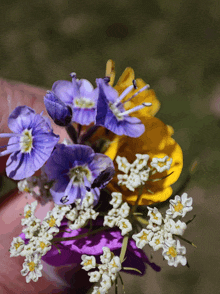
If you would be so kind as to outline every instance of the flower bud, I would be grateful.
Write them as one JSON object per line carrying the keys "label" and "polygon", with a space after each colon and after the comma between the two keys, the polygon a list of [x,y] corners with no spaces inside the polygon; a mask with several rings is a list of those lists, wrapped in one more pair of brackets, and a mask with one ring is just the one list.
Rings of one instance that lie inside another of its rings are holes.
{"label": "flower bud", "polygon": [[72,109],[56,96],[52,91],[48,91],[46,95],[44,97],[44,103],[48,113],[55,123],[60,126],[66,126],[71,122],[72,116]]}

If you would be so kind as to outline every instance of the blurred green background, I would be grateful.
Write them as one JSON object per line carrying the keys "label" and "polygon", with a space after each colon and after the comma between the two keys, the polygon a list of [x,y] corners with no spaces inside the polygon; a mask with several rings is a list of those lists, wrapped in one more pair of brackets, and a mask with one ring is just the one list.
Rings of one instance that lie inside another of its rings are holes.
{"label": "blurred green background", "polygon": [[0,18],[0,77],[19,81],[50,89],[54,81],[61,79],[69,79],[69,73],[75,71],[79,78],[86,78],[95,85],[95,78],[104,76],[106,61],[110,58],[116,62],[116,80],[128,65],[135,70],[136,77],[141,77],[154,88],[162,107],[156,116],[168,124],[172,125],[175,131],[174,137],[183,149],[184,157],[184,169],[179,181],[174,188],[177,189],[184,181],[192,162],[197,158],[199,165],[190,182],[185,189],[194,200],[194,210],[188,217],[196,213],[197,217],[189,226],[184,236],[198,246],[197,250],[186,243],[189,267],[170,268],[158,252],[154,253],[147,248],[145,252],[153,254],[153,260],[163,267],[161,273],[155,273],[149,268],[145,277],[141,278],[123,275],[127,294],[134,293],[145,294],[219,293],[219,267],[220,263],[219,248],[220,236],[218,227],[220,208],[219,194],[220,182],[219,172],[220,164],[220,152],[219,148],[220,138],[220,37],[220,1],[216,0],[168,0],[148,0],[76,1],[58,0],[16,1],[8,0],[1,3]]}

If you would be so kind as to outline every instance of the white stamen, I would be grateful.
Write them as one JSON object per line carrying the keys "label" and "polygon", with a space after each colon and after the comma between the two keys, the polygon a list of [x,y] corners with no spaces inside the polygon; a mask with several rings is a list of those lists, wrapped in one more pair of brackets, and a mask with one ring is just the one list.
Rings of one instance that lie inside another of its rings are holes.
{"label": "white stamen", "polygon": [[130,86],[126,88],[114,103],[113,105],[115,105],[119,104],[119,103],[123,98],[129,94],[132,89],[134,89],[134,85],[130,85]]}
{"label": "white stamen", "polygon": [[131,113],[139,110],[145,107],[150,106],[153,104],[151,103],[142,103],[142,104],[132,108],[124,112],[118,114],[118,116],[122,116],[127,115]]}
{"label": "white stamen", "polygon": [[138,91],[133,95],[131,96],[133,97],[131,97],[122,103],[125,104],[127,102],[128,102],[138,95],[139,94],[150,87],[148,84],[146,85]]}

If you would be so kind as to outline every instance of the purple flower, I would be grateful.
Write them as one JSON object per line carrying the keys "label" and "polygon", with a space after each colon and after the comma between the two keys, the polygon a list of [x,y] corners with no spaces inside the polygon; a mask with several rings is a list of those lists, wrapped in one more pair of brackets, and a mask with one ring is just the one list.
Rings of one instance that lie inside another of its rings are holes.
{"label": "purple flower", "polygon": [[[105,79],[96,79],[99,91],[97,105],[96,124],[101,125],[112,131],[114,133],[118,135],[126,135],[132,137],[138,137],[142,135],[145,130],[144,126],[138,118],[129,116],[130,113],[137,111],[147,106],[151,106],[151,103],[144,103],[129,110],[125,111],[122,101],[135,86],[135,84],[130,86],[118,97],[118,92],[112,87],[108,83]],[[130,99],[124,102],[124,103],[128,101],[133,98],[148,87],[148,84],[146,86],[133,95]]]}
{"label": "purple flower", "polygon": [[114,166],[112,160],[107,156],[103,154],[95,153],[91,147],[83,145],[71,145],[57,144],[55,149],[45,166],[45,172],[47,173],[49,180],[55,181],[50,191],[55,203],[60,204],[69,204],[74,203],[76,199],[81,199],[85,197],[87,191],[91,191],[94,195],[95,201],[95,205],[98,201],[100,192],[99,193],[99,188],[103,188],[108,183],[112,177],[114,172]]}
{"label": "purple flower", "polygon": [[17,106],[8,117],[8,125],[13,133],[4,134],[0,134],[0,138],[8,137],[10,138],[6,150],[0,153],[0,157],[11,153],[11,154],[6,163],[6,172],[7,176],[16,180],[20,180],[31,176],[45,164],[52,152],[54,147],[59,140],[59,136],[55,135],[52,131],[49,119],[42,117],[42,114],[36,114],[32,108],[25,106]]}
{"label": "purple flower", "polygon": [[[99,256],[103,254],[102,247],[108,247],[114,254],[119,256],[122,244],[123,238],[119,229],[113,228],[108,229],[86,237],[74,240],[62,241],[60,245],[56,244],[59,248],[62,254],[60,254],[55,246],[52,246],[52,249],[45,255],[42,258],[44,261],[53,266],[58,266],[76,263],[79,264],[81,263],[81,256],[84,254],[97,256],[97,262],[100,263]],[[149,264],[155,271],[160,271],[160,267],[153,263],[151,263],[145,254],[142,250],[137,248],[133,239],[129,239],[128,245],[125,257],[125,261],[122,263],[123,267],[131,267],[136,268],[142,272],[142,276],[145,272],[146,264]],[[67,226],[67,221],[63,221],[60,230],[70,232],[63,232],[58,234],[55,238],[65,238],[72,237],[86,233],[90,230],[87,227],[71,231]],[[103,221],[100,217],[97,220],[93,221],[93,225],[98,228],[103,226]],[[139,274],[134,271],[129,271],[129,273],[134,274]],[[24,239],[24,235],[20,236]]]}
{"label": "purple flower", "polygon": [[44,103],[48,113],[55,123],[60,126],[66,126],[71,122],[72,116],[72,109],[68,106],[56,96],[53,92],[49,91],[48,91],[44,98]]}
{"label": "purple flower", "polygon": [[52,87],[52,92],[61,100],[67,105],[71,107],[73,115],[72,116],[72,121],[78,123],[82,125],[88,125],[93,122],[94,122],[95,118],[95,113],[97,101],[97,89],[94,90],[93,86],[88,80],[84,79],[78,80],[73,72],[71,75],[72,79],[72,82],[63,80],[56,81]]}

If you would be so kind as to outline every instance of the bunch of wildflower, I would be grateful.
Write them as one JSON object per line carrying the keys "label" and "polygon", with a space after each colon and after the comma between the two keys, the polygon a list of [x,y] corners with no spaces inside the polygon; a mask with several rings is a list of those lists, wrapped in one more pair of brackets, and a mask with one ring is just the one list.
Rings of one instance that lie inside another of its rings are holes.
{"label": "bunch of wildflower", "polygon": [[[185,249],[176,238],[181,239],[187,224],[179,220],[173,221],[177,217],[184,217],[186,213],[192,209],[192,198],[188,198],[186,193],[170,201],[170,206],[164,218],[157,208],[148,207],[148,219],[144,218],[142,213],[136,211],[139,206],[165,201],[173,194],[171,186],[179,177],[182,169],[183,161],[181,147],[172,139],[173,129],[154,117],[160,105],[153,90],[141,79],[135,79],[133,70],[127,67],[114,88],[113,84],[115,75],[113,63],[110,59],[107,63],[105,78],[96,79],[96,89],[86,79],[78,79],[75,73],[71,73],[71,81],[60,80],[55,82],[44,98],[45,106],[49,115],[57,125],[65,127],[70,138],[58,144],[59,136],[54,134],[48,119],[37,113],[31,108],[26,106],[18,106],[9,116],[8,125],[13,133],[0,134],[0,137],[9,137],[6,151],[0,152],[0,156],[11,154],[7,162],[6,173],[12,179],[19,180],[18,185],[19,191],[30,193],[37,201],[26,205],[21,223],[24,228],[21,235],[13,239],[10,250],[10,256],[23,256],[25,259],[21,273],[29,284],[32,279],[35,283],[42,274],[41,258],[54,266],[81,262],[82,268],[88,271],[92,269],[88,274],[90,282],[100,283],[93,290],[93,294],[107,293],[111,286],[115,283],[117,289],[117,278],[122,270],[144,274],[146,263],[159,272],[159,267],[149,261],[142,249],[147,243],[155,251],[161,248],[164,257],[170,265],[186,264]],[[42,221],[34,215],[38,201],[42,206],[49,201],[54,201],[54,207]],[[40,169],[40,176],[34,173]],[[110,191],[112,199],[107,198]],[[143,228],[139,233],[138,227]],[[82,243],[76,240],[83,239]],[[61,242],[62,246],[56,246]],[[100,259],[101,263],[96,262]]]}
{"label": "bunch of wildflower", "polygon": [[130,208],[129,206],[125,201],[122,205],[122,194],[117,192],[114,192],[110,195],[112,195],[112,199],[109,203],[114,207],[112,209],[108,211],[107,215],[104,216],[104,222],[103,224],[110,227],[118,226],[120,229],[123,236],[125,235],[132,230],[132,225],[128,217],[129,216]]}
{"label": "bunch of wildflower", "polygon": [[186,252],[186,248],[183,246],[181,246],[179,240],[174,239],[179,236],[181,238],[184,232],[187,227],[186,223],[179,220],[175,222],[176,221],[172,220],[178,216],[184,217],[187,212],[192,210],[192,198],[187,198],[187,194],[185,192],[181,197],[177,195],[174,200],[170,200],[170,208],[167,210],[164,219],[163,217],[156,207],[152,208],[147,206],[149,219],[146,228],[142,229],[138,234],[134,234],[132,237],[136,242],[137,248],[143,248],[147,244],[152,247],[154,251],[156,251],[161,248],[163,250],[162,254],[165,259],[168,260],[168,265],[177,267],[178,263],[186,266],[187,261],[185,256],[183,256]]}
{"label": "bunch of wildflower", "polygon": [[110,251],[111,250],[107,247],[102,247],[103,253],[100,257],[101,264],[97,264],[94,256],[82,255],[82,260],[81,264],[83,269],[87,271],[91,269],[93,269],[97,268],[99,269],[88,273],[90,277],[89,281],[92,282],[99,282],[99,286],[95,286],[92,293],[94,294],[103,293],[107,293],[110,288],[115,281],[117,277],[118,272],[122,269],[121,262],[119,257],[114,255],[114,253]]}
{"label": "bunch of wildflower", "polygon": [[148,161],[150,157],[148,154],[136,154],[136,159],[131,165],[125,157],[117,156],[116,161],[118,165],[118,170],[124,172],[124,174],[117,174],[118,181],[118,185],[125,185],[130,191],[134,191],[138,187],[146,185],[148,181],[156,181],[161,179],[156,177],[153,179],[149,178],[157,173],[161,173],[167,170],[169,170],[172,163],[172,159],[167,156],[160,158],[153,157],[149,167],[148,165]]}

